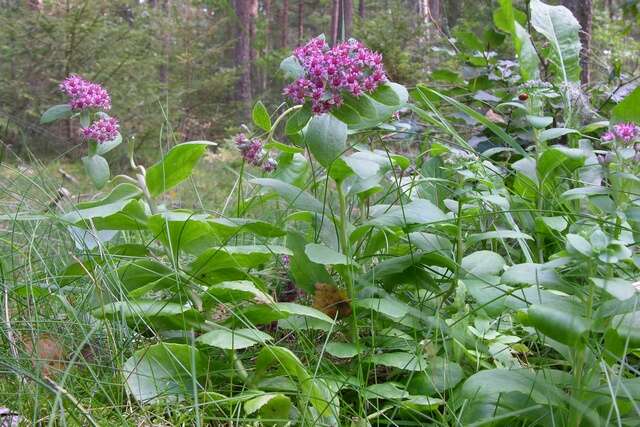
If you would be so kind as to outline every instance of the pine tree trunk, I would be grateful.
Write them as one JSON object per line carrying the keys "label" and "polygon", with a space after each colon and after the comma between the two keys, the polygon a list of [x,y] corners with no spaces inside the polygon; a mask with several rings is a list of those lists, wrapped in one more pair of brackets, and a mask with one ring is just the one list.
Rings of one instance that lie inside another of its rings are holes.
{"label": "pine tree trunk", "polygon": [[428,10],[428,16],[429,20],[435,24],[436,26],[440,27],[442,19],[442,7],[441,0],[428,0],[427,4]]}
{"label": "pine tree trunk", "polygon": [[302,46],[304,39],[304,0],[299,0],[298,5],[298,44]]}
{"label": "pine tree trunk", "polygon": [[245,112],[249,112],[252,93],[251,74],[251,35],[252,17],[251,12],[256,9],[257,0],[235,0],[234,4],[236,15],[238,19],[237,32],[237,37],[235,49],[235,55],[236,63],[240,70],[239,80],[237,86],[237,99],[245,104]]}
{"label": "pine tree trunk", "polygon": [[[271,50],[271,0],[264,0],[263,4],[263,8],[265,19],[265,42],[263,56],[268,56]],[[264,70],[261,74],[261,80],[260,85],[263,91],[266,91],[267,87],[267,74]]]}
{"label": "pine tree trunk", "polygon": [[330,40],[334,45],[338,40],[338,36],[340,13],[340,0],[332,0],[331,14],[330,35]]}
{"label": "pine tree trunk", "polygon": [[250,2],[249,19],[249,26],[250,66],[251,80],[252,84],[251,87],[252,89],[251,96],[253,96],[253,88],[259,84],[258,72],[256,68],[257,56],[257,51],[253,48],[256,36],[256,23],[258,12],[258,0],[254,0]]}
{"label": "pine tree trunk", "polygon": [[461,11],[460,7],[462,2],[461,0],[451,0],[446,2],[446,10],[445,10],[447,22],[447,26],[449,30],[453,29],[461,15]]}
{"label": "pine tree trunk", "polygon": [[353,0],[342,0],[342,18],[341,23],[344,27],[343,35],[345,40],[349,39],[352,35],[353,17]]}
{"label": "pine tree trunk", "polygon": [[282,0],[281,21],[280,23],[281,27],[281,47],[285,49],[288,45],[288,28],[289,22],[288,24],[289,0]]}
{"label": "pine tree trunk", "polygon": [[365,4],[365,0],[359,0],[359,7],[358,11],[360,19],[365,19],[366,13],[365,7],[366,8]]}
{"label": "pine tree trunk", "polygon": [[590,64],[589,57],[591,53],[592,16],[592,0],[563,0],[562,4],[570,10],[576,18],[581,26],[580,35],[580,39],[582,46],[580,57],[580,63],[582,68],[581,81],[584,84],[589,84],[590,80]]}

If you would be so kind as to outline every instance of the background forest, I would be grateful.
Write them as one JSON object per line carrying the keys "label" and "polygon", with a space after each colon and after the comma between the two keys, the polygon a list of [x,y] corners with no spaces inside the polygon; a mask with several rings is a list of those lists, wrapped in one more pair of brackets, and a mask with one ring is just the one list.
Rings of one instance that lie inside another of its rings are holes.
{"label": "background forest", "polygon": [[640,0],[0,0],[0,427],[100,425],[155,426],[191,425],[314,426],[638,426],[640,405]]}
{"label": "background forest", "polygon": [[[459,68],[463,59],[455,54],[462,49],[455,33],[470,31],[480,34],[491,19],[495,3],[490,0],[343,0],[309,0],[113,1],[3,1],[0,13],[0,137],[4,145],[22,156],[28,151],[51,157],[63,155],[78,158],[82,153],[78,137],[66,123],[44,129],[36,123],[44,107],[56,100],[58,82],[72,72],[100,81],[121,101],[115,111],[122,120],[125,132],[143,147],[156,148],[163,123],[169,122],[177,139],[222,139],[229,128],[238,126],[238,117],[247,117],[254,96],[271,105],[279,104],[284,80],[277,67],[290,50],[316,35],[325,34],[330,39],[356,37],[372,49],[382,53],[391,79],[408,85],[434,78],[433,70]],[[588,1],[568,0],[563,3],[578,12],[585,31],[591,32],[590,68],[597,78],[615,85],[637,73],[637,1]]]}

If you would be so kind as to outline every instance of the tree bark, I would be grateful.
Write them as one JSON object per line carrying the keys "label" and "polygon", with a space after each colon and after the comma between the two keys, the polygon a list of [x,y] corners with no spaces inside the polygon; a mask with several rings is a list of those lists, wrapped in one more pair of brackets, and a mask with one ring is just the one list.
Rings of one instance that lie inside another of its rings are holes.
{"label": "tree bark", "polygon": [[360,19],[365,19],[366,13],[366,9],[365,0],[359,0],[358,9],[358,11]]}
{"label": "tree bark", "polygon": [[280,23],[281,27],[281,47],[285,49],[288,45],[288,25],[289,0],[282,0],[281,21]]}
{"label": "tree bark", "polygon": [[235,49],[235,57],[237,66],[240,68],[240,73],[237,88],[237,99],[245,104],[246,112],[250,111],[250,105],[252,93],[251,66],[251,47],[252,21],[255,17],[254,11],[257,11],[257,0],[235,0],[234,4],[236,15],[238,19],[237,34],[237,39]]}
{"label": "tree bark", "polygon": [[460,6],[461,0],[452,0],[446,2],[446,10],[445,10],[447,22],[447,26],[449,30],[453,29],[461,15],[461,11]]}
{"label": "tree bark", "polygon": [[330,35],[330,40],[334,45],[338,40],[338,36],[340,13],[340,0],[332,0],[331,14]]}
{"label": "tree bark", "polygon": [[298,45],[302,45],[304,37],[304,0],[299,0],[298,5]]}
{"label": "tree bark", "polygon": [[353,0],[341,0],[341,20],[340,18],[341,33],[340,35],[342,39],[346,40],[350,38],[352,34],[353,18]]}
{"label": "tree bark", "polygon": [[428,0],[427,5],[428,9],[427,14],[428,19],[432,22],[439,27],[441,26],[442,18],[442,5],[441,0]]}
{"label": "tree bark", "polygon": [[[271,0],[263,0],[263,8],[265,23],[265,34],[264,32],[265,39],[263,56],[265,57],[268,56],[271,50]],[[260,87],[264,92],[267,88],[268,83],[267,74],[265,70],[263,70],[260,77]]]}
{"label": "tree bark", "polygon": [[581,82],[584,84],[589,84],[590,80],[590,64],[589,57],[591,53],[592,16],[592,0],[563,0],[562,4],[570,10],[576,18],[581,26],[580,35],[580,40],[582,44],[582,47],[580,55],[580,63],[582,68],[581,77]]}

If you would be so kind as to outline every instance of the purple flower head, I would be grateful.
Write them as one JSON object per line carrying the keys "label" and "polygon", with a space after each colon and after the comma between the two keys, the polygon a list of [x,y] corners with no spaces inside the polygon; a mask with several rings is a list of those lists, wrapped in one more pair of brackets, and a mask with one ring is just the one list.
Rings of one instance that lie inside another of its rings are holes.
{"label": "purple flower head", "polygon": [[82,129],[82,134],[85,140],[94,140],[100,143],[111,141],[116,138],[119,132],[119,124],[117,119],[112,117],[104,117],[94,122],[88,127]]}
{"label": "purple flower head", "polygon": [[270,173],[275,171],[277,169],[278,163],[276,159],[269,157],[262,163],[262,168],[264,172]]}
{"label": "purple flower head", "polygon": [[353,39],[338,44],[331,48],[322,38],[314,38],[306,44],[294,50],[294,55],[304,70],[304,75],[284,88],[283,94],[296,103],[301,104],[308,100],[311,102],[312,110],[315,114],[321,114],[327,112],[343,103],[342,93],[348,93],[355,97],[372,92],[380,85],[387,81],[381,55],[368,49],[360,42]]}
{"label": "purple flower head", "polygon": [[616,136],[615,135],[612,131],[608,131],[601,135],[601,140],[604,142],[610,142],[614,140],[615,140]]}
{"label": "purple flower head", "polygon": [[76,111],[93,108],[96,109],[109,110],[111,107],[111,100],[107,91],[99,84],[88,81],[77,75],[72,74],[63,81],[60,85],[60,90],[70,97],[69,103],[72,109]]}
{"label": "purple flower head", "polygon": [[618,123],[613,128],[613,132],[618,139],[625,143],[629,143],[635,140],[639,136],[640,132],[640,127],[632,123]]}
{"label": "purple flower head", "polygon": [[290,257],[287,255],[283,255],[282,254],[281,259],[282,264],[285,269],[289,269],[290,265]]}
{"label": "purple flower head", "polygon": [[265,155],[266,154],[261,140],[257,138],[248,139],[242,132],[234,137],[234,141],[242,156],[245,161],[256,166],[260,166]]}

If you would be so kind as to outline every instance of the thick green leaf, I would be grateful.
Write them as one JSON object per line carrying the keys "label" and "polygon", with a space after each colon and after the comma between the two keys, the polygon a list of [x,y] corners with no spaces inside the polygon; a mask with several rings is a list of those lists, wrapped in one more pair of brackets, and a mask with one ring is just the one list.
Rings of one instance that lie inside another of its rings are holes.
{"label": "thick green leaf", "polygon": [[325,351],[329,354],[334,357],[343,359],[348,358],[353,358],[358,354],[364,352],[363,348],[360,347],[352,343],[338,342],[329,342],[325,347]]}
{"label": "thick green leaf", "polygon": [[371,360],[374,364],[410,371],[417,371],[417,372],[425,370],[427,366],[427,361],[421,356],[405,352],[389,352],[391,353],[375,354],[371,356]]}
{"label": "thick green leaf", "polygon": [[286,123],[285,128],[285,135],[289,135],[288,136],[296,134],[302,130],[307,124],[312,117],[312,113],[310,103],[305,103],[302,108],[294,112],[289,118]]}
{"label": "thick green leaf", "polygon": [[252,268],[268,262],[271,257],[275,255],[292,255],[291,251],[284,247],[275,245],[248,245],[246,246],[230,246],[214,247],[206,250],[191,263],[190,270],[194,276],[203,276],[210,272],[221,269],[230,268]]}
{"label": "thick green leaf", "polygon": [[545,116],[539,116],[527,115],[526,117],[528,122],[535,128],[538,129],[543,129],[547,127],[551,124],[553,123],[553,117]]}
{"label": "thick green leaf", "polygon": [[248,348],[257,344],[261,344],[272,340],[271,336],[261,331],[254,329],[243,328],[234,330],[219,329],[211,331],[197,338],[196,342],[221,349],[232,350],[238,350]]}
{"label": "thick green leaf", "polygon": [[256,368],[255,375],[256,379],[260,379],[265,376],[267,369],[272,365],[276,364],[288,375],[297,379],[299,390],[302,394],[301,400],[308,399],[320,416],[328,420],[322,422],[326,422],[330,425],[338,425],[337,419],[338,415],[338,400],[329,389],[325,383],[309,374],[304,365],[296,355],[287,348],[272,346],[265,346],[260,352],[256,361]]}
{"label": "thick green leaf", "polygon": [[118,276],[122,285],[130,297],[137,298],[149,292],[169,288],[175,286],[179,283],[179,277],[177,273],[165,265],[151,259],[139,259],[127,263],[117,270]]}
{"label": "thick green leaf", "polygon": [[630,313],[618,314],[612,319],[611,326],[616,332],[618,336],[624,342],[628,341],[631,348],[640,348],[640,311],[634,311]]}
{"label": "thick green leaf", "polygon": [[265,303],[269,303],[273,302],[273,298],[261,290],[252,282],[247,280],[238,280],[234,281],[224,281],[210,286],[202,295],[203,304],[205,307],[212,306],[222,303],[234,303],[246,300],[253,300]]}
{"label": "thick green leaf", "polygon": [[293,207],[302,210],[306,210],[318,213],[322,213],[324,209],[322,204],[310,194],[293,185],[284,182],[276,179],[266,178],[257,178],[250,181],[251,183],[269,188],[275,191]]}
{"label": "thick green leaf", "polygon": [[198,349],[189,345],[166,343],[160,343],[138,350],[124,363],[123,372],[126,382],[127,389],[132,396],[141,403],[152,403],[181,400],[193,396],[201,391],[201,386],[198,382],[197,378],[207,373],[207,359]]}
{"label": "thick green leaf", "polygon": [[505,32],[511,35],[515,50],[520,66],[520,73],[524,81],[538,79],[540,62],[536,51],[529,34],[526,30],[516,18],[512,4],[512,0],[499,0],[500,7],[495,11],[493,16],[496,27]]}
{"label": "thick green leaf", "polygon": [[96,188],[101,189],[108,181],[110,177],[110,171],[108,163],[101,155],[93,155],[82,157],[82,162],[88,175]]}
{"label": "thick green leaf", "polygon": [[79,210],[82,210],[95,207],[106,205],[117,202],[140,198],[142,194],[142,190],[136,185],[129,183],[122,183],[113,188],[110,193],[103,197],[98,199],[78,203],[75,207]]}
{"label": "thick green leaf", "polygon": [[564,372],[548,370],[532,371],[528,369],[516,369],[512,370],[502,369],[490,369],[478,372],[467,379],[460,390],[460,398],[469,402],[479,401],[484,402],[497,402],[503,394],[515,392],[521,393],[528,397],[531,401],[547,405],[547,404],[558,405],[563,401],[556,398],[564,394],[554,384],[567,384],[571,382],[569,374]]}
{"label": "thick green leaf", "polygon": [[406,319],[410,317],[411,307],[405,303],[395,299],[385,298],[364,298],[362,299],[358,299],[353,303],[361,308],[375,311],[401,324]]}
{"label": "thick green leaf", "polygon": [[302,189],[307,181],[311,171],[309,163],[304,155],[300,153],[283,153],[278,158],[278,168],[272,176],[274,178]]}
{"label": "thick green leaf", "polygon": [[284,394],[276,393],[268,393],[246,401],[244,405],[245,414],[250,415],[257,412],[264,420],[263,425],[273,425],[277,420],[282,424],[286,424],[290,419],[290,413],[293,406],[290,398]]}
{"label": "thick green leaf", "polygon": [[412,378],[407,388],[410,393],[416,395],[432,395],[437,393],[441,393],[445,391],[453,388],[464,379],[464,373],[459,364],[447,360],[446,358],[437,357],[428,360],[427,372],[415,374]]}
{"label": "thick green leaf", "polygon": [[346,149],[347,133],[347,125],[330,114],[325,114],[313,117],[309,123],[305,132],[305,143],[310,151],[318,162],[326,168],[330,167],[336,159],[340,157]]}
{"label": "thick green leaf", "polygon": [[140,330],[152,329],[157,330],[181,330],[200,329],[204,321],[202,315],[197,311],[192,308],[175,303],[167,302],[159,300],[133,300],[129,301],[117,301],[92,310],[91,314],[95,317],[101,319],[108,319],[114,321],[125,320],[130,327]]}
{"label": "thick green leaf", "polygon": [[280,64],[280,69],[284,72],[286,77],[296,79],[304,75],[304,69],[297,59],[293,56],[289,56],[284,59]]}
{"label": "thick green leaf", "polygon": [[637,87],[618,104],[612,109],[611,118],[613,123],[626,122],[632,122],[640,125],[640,86]]}
{"label": "thick green leaf", "polygon": [[306,242],[303,235],[296,231],[290,231],[287,236],[286,246],[293,252],[290,262],[290,267],[289,271],[297,287],[301,288],[308,293],[312,293],[315,291],[314,286],[317,283],[335,284],[333,278],[327,271],[323,265],[312,262],[307,256],[305,252]]}
{"label": "thick green leaf", "polygon": [[405,87],[393,82],[388,82],[383,85],[379,86],[374,92],[370,94],[371,98],[382,104],[390,106],[398,106],[407,102],[408,98],[408,93]]}
{"label": "thick green leaf", "polygon": [[439,208],[428,200],[420,199],[416,199],[408,204],[401,206],[390,206],[377,205],[372,211],[373,218],[368,224],[380,227],[390,227],[412,225],[423,225],[445,221],[449,219]]}
{"label": "thick green leaf", "polygon": [[524,284],[534,286],[554,287],[561,283],[561,279],[554,269],[541,264],[527,263],[515,265],[506,270],[501,279],[501,283],[512,285],[519,285]]}
{"label": "thick green leaf", "polygon": [[268,324],[274,321],[287,318],[290,316],[300,316],[319,320],[328,324],[333,324],[333,319],[315,308],[294,303],[279,302],[271,304],[255,304],[237,313],[239,319],[234,319],[234,322],[239,322],[240,320],[247,321],[255,325]]}
{"label": "thick green leaf", "polygon": [[43,124],[51,123],[60,119],[68,118],[72,116],[73,112],[69,104],[63,104],[57,105],[51,107],[41,116],[40,123]]}
{"label": "thick green leaf", "polygon": [[513,230],[495,230],[490,232],[478,233],[472,234],[468,236],[466,242],[469,244],[473,244],[483,240],[496,239],[502,240],[505,239],[518,239],[533,240],[532,237],[524,233]]}
{"label": "thick green leaf", "polygon": [[262,101],[258,101],[254,106],[252,112],[252,118],[254,123],[260,128],[266,131],[270,131],[272,126],[270,117],[268,112]]}
{"label": "thick green leaf", "polygon": [[364,395],[368,400],[375,399],[400,400],[410,397],[410,393],[399,387],[399,384],[390,382],[386,382],[388,383],[373,384],[367,387],[364,391]]}
{"label": "thick green leaf", "polygon": [[100,143],[97,143],[96,148],[96,154],[101,155],[105,154],[117,147],[122,143],[123,139],[120,133],[117,133],[116,137],[112,140]]}
{"label": "thick green leaf", "polygon": [[125,199],[102,205],[81,209],[77,209],[62,216],[63,220],[79,227],[88,228],[94,227],[98,230],[138,230],[145,229],[147,220],[145,207],[140,201],[133,199]]}
{"label": "thick green leaf", "polygon": [[[264,144],[264,148],[268,150],[277,150],[284,153],[294,154],[297,153],[304,153],[304,149],[292,145],[288,145],[277,141],[272,140],[271,142]],[[280,163],[279,166],[280,168]]]}
{"label": "thick green leaf", "polygon": [[190,176],[194,167],[204,153],[208,146],[215,146],[215,143],[206,141],[193,141],[180,144],[171,148],[161,161],[155,164],[148,169],[146,175],[146,183],[150,193],[153,196],[157,196],[172,188]]}
{"label": "thick green leaf", "polygon": [[534,326],[538,331],[551,338],[564,344],[573,346],[581,343],[589,332],[591,325],[590,321],[577,313],[545,305],[534,304],[529,307],[525,315],[518,316],[525,325]]}
{"label": "thick green leaf", "polygon": [[495,275],[499,275],[506,263],[503,257],[495,252],[485,250],[481,250],[468,255],[463,258],[461,264],[463,271],[465,271],[467,275],[474,276]]}
{"label": "thick green leaf", "polygon": [[603,290],[615,298],[621,301],[627,300],[638,294],[638,290],[634,286],[632,282],[617,278],[608,278],[610,279],[596,278],[589,279],[599,288]]}
{"label": "thick green leaf", "polygon": [[545,142],[554,139],[560,138],[562,136],[569,134],[574,134],[579,133],[576,129],[560,128],[550,128],[552,129],[547,129],[539,133],[539,142]]}
{"label": "thick green leaf", "polygon": [[539,0],[532,0],[530,4],[531,16],[531,26],[548,40],[550,47],[549,59],[557,79],[562,82],[579,82],[581,70],[580,65],[580,55],[581,45],[579,37],[580,24],[565,6],[552,6],[544,3]]}
{"label": "thick green leaf", "polygon": [[344,254],[333,250],[322,244],[309,243],[305,247],[305,253],[309,260],[315,263],[325,265],[347,265],[354,262],[348,259]]}

